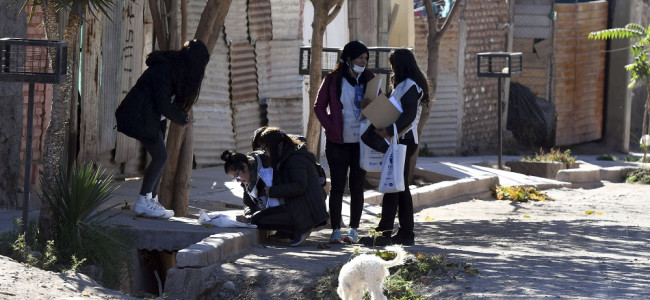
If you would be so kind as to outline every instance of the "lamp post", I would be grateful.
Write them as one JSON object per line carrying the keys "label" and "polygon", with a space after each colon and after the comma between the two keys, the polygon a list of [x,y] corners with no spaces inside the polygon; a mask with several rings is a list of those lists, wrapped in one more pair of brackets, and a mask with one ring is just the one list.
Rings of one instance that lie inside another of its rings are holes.
{"label": "lamp post", "polygon": [[29,84],[27,118],[24,177],[24,189],[22,222],[23,228],[23,233],[27,233],[31,179],[32,155],[32,142],[34,99],[34,83],[47,83],[56,84],[64,81],[67,73],[67,41],[34,40],[30,39],[8,38],[1,38],[0,43],[0,81],[11,82],[25,82]]}
{"label": "lamp post", "polygon": [[503,170],[502,161],[502,111],[501,78],[519,76],[522,71],[522,52],[484,52],[477,54],[477,67],[478,77],[498,77],[498,103],[497,107],[498,121],[498,168]]}

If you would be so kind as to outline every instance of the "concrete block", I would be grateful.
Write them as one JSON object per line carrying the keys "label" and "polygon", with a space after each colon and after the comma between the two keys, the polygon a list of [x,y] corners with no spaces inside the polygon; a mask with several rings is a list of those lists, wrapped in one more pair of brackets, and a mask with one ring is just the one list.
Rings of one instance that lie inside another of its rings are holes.
{"label": "concrete block", "polygon": [[577,184],[599,182],[601,179],[600,174],[600,170],[596,168],[580,168],[578,169],[566,169],[558,171],[555,179],[559,181],[572,182],[570,183]]}
{"label": "concrete block", "polygon": [[494,175],[495,176],[485,176],[473,178],[465,178],[452,181],[445,181],[418,188],[412,191],[413,197],[414,208],[422,208],[434,206],[445,201],[456,198],[466,196],[470,196],[485,193],[498,183],[498,176]]}
{"label": "concrete block", "polygon": [[551,179],[556,178],[558,171],[566,168],[565,164],[561,162],[539,162],[509,161],[504,164],[510,168],[512,172]]}
{"label": "concrete block", "polygon": [[366,191],[364,194],[364,203],[370,204],[381,205],[383,194],[376,191]]}
{"label": "concrete block", "polygon": [[220,264],[212,264],[205,267],[197,268],[181,268],[175,267],[168,269],[166,277],[164,291],[165,299],[198,299],[199,296],[207,290],[213,289],[217,282],[211,281],[206,279],[211,277],[214,273],[219,271]]}
{"label": "concrete block", "polygon": [[176,256],[177,262],[176,266],[181,268],[188,267],[195,267],[206,266],[208,263],[208,255],[203,249],[191,248],[186,248],[179,251]]}
{"label": "concrete block", "polygon": [[601,180],[613,182],[624,182],[626,178],[628,173],[638,168],[635,167],[625,167],[618,166],[614,167],[609,167],[600,169],[600,176]]}
{"label": "concrete block", "polygon": [[206,256],[206,265],[210,264],[215,263],[221,260],[222,252],[222,242],[216,242],[214,243],[207,241],[210,238],[207,238],[195,244],[189,246],[188,248],[193,249],[197,249],[205,252]]}
{"label": "concrete block", "polygon": [[224,238],[224,242],[222,246],[222,253],[226,256],[234,256],[240,254],[244,249],[249,248],[252,244],[252,237],[250,234],[247,236],[248,231],[244,232],[235,232],[223,233],[220,235]]}

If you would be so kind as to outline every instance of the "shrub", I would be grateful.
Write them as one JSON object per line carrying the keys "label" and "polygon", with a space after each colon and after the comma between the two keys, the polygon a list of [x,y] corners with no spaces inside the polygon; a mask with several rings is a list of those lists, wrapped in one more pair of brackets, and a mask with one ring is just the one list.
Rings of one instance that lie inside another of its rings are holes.
{"label": "shrub", "polygon": [[571,155],[571,151],[572,150],[568,149],[562,152],[557,148],[551,148],[550,153],[545,153],[541,147],[540,149],[541,150],[532,157],[525,157],[521,159],[521,161],[528,162],[561,162],[565,164],[568,169],[574,166],[577,158]]}
{"label": "shrub", "polygon": [[35,267],[47,270],[56,271],[55,266],[57,259],[57,255],[53,240],[48,241],[43,245],[38,243],[37,237],[38,235],[38,227],[35,221],[30,222],[27,228],[27,232],[23,232],[22,223],[22,219],[15,219],[12,230],[0,234],[0,255],[4,255],[9,257],[30,267]]}
{"label": "shrub", "polygon": [[42,197],[51,206],[56,223],[55,234],[55,246],[63,262],[67,265],[78,267],[82,262],[87,261],[99,267],[101,271],[103,283],[109,287],[117,287],[123,276],[123,272],[130,262],[129,247],[129,241],[126,235],[121,232],[119,228],[110,227],[106,221],[112,217],[107,215],[109,210],[119,205],[104,206],[118,187],[112,184],[112,176],[104,174],[103,170],[90,164],[74,165],[71,174],[67,174],[64,167],[59,167],[55,175],[54,182],[48,182],[41,176],[42,186]]}
{"label": "shrub", "polygon": [[648,168],[639,168],[627,174],[626,178],[626,182],[633,183],[635,183],[650,184],[650,169]]}
{"label": "shrub", "polygon": [[498,200],[509,200],[513,201],[526,202],[530,200],[537,201],[554,200],[544,193],[532,187],[514,186],[502,186],[496,185],[495,188],[491,189],[494,197]]}
{"label": "shrub", "polygon": [[619,160],[616,156],[609,154],[603,154],[599,156],[595,159],[602,161],[619,161]]}

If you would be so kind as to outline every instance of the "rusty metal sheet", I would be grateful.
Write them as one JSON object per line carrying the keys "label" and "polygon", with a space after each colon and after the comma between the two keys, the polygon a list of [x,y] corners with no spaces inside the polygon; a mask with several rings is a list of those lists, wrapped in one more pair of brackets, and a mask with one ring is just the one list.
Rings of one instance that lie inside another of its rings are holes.
{"label": "rusty metal sheet", "polygon": [[272,28],[271,5],[271,0],[249,0],[248,10],[249,33],[252,42],[264,40],[267,41],[272,39]]}
{"label": "rusty metal sheet", "polygon": [[247,1],[232,1],[225,20],[224,25],[225,40],[229,43],[236,41],[243,41],[248,40],[248,26],[247,5]]}
{"label": "rusty metal sheet", "polygon": [[202,85],[199,100],[194,106],[194,151],[196,162],[198,167],[203,167],[221,164],[220,156],[223,150],[235,148],[230,101],[229,83],[230,79],[229,64],[229,49],[222,40],[216,44],[206,71]]}
{"label": "rusty metal sheet", "polygon": [[302,39],[302,24],[303,20],[302,11],[303,5],[299,4],[297,0],[271,0],[272,19],[273,29],[273,40],[289,40]]}
{"label": "rusty metal sheet", "polygon": [[304,132],[303,127],[303,119],[302,98],[271,98],[267,99],[266,98],[268,125],[282,128],[286,133],[301,134]]}
{"label": "rusty metal sheet", "polygon": [[234,134],[236,150],[240,152],[245,152],[250,151],[250,139],[252,132],[261,125],[261,118],[257,87],[258,85],[255,57],[255,47],[246,41],[234,42],[230,45],[231,92],[231,102],[230,106],[232,110]]}
{"label": "rusty metal sheet", "polygon": [[256,50],[257,66],[259,85],[259,99],[263,101],[268,98],[297,98],[302,97],[302,83],[303,77],[299,73],[299,49],[301,42],[300,40],[273,40],[271,41],[258,41],[255,46]]}

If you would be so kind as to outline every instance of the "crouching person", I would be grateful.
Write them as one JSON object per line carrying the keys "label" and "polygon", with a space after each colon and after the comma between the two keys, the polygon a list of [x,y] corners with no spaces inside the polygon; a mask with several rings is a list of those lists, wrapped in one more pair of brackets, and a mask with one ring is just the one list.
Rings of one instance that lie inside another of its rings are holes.
{"label": "crouching person", "polygon": [[301,245],[307,238],[315,227],[326,224],[329,217],[325,204],[326,194],[320,183],[320,178],[315,164],[316,160],[314,154],[307,150],[303,143],[290,137],[278,128],[269,127],[259,136],[259,145],[269,155],[273,172],[273,184],[265,188],[267,196],[272,198],[283,199],[284,203],[280,205],[264,209],[253,215],[251,222],[257,225],[259,229],[283,231],[293,234],[290,246],[295,247]]}

